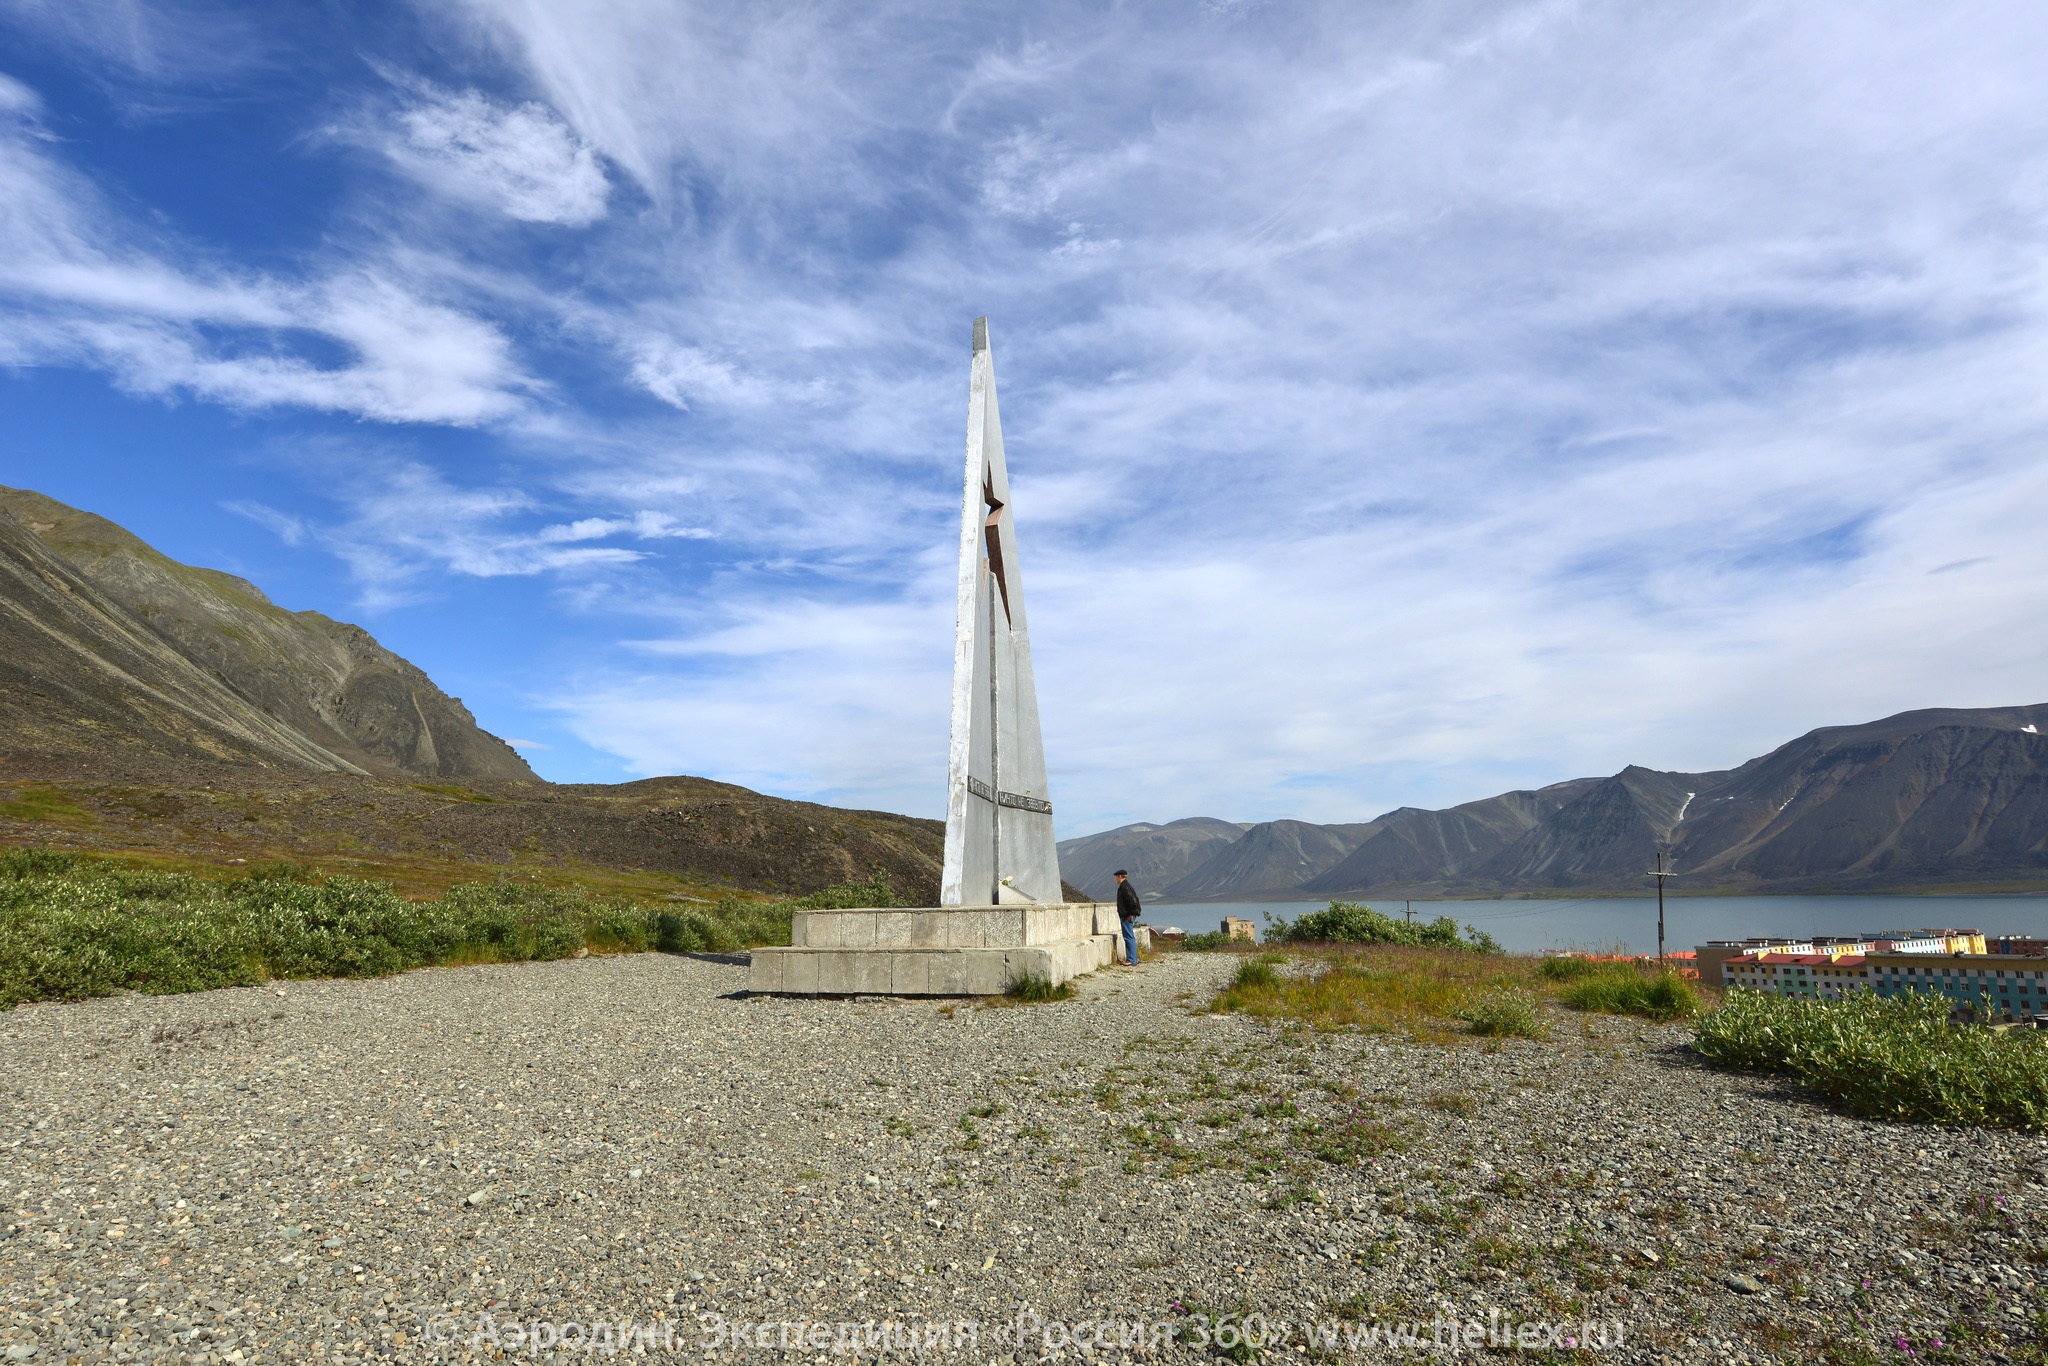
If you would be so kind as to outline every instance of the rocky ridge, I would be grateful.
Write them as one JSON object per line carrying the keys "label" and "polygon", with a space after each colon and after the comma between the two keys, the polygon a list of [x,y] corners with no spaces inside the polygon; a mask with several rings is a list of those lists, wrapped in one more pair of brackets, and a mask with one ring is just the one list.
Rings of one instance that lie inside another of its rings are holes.
{"label": "rocky ridge", "polygon": [[108,753],[204,758],[314,770],[463,780],[535,781],[535,774],[510,746],[481,729],[466,708],[361,628],[314,612],[281,609],[246,579],[173,561],[114,523],[28,490],[0,488],[0,710],[9,750],[105,757]]}

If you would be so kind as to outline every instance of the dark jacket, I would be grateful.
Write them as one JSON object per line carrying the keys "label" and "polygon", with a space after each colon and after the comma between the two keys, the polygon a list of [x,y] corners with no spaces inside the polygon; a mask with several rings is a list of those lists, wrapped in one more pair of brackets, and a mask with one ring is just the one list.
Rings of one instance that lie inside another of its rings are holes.
{"label": "dark jacket", "polygon": [[1132,884],[1127,880],[1118,884],[1117,903],[1120,920],[1131,920],[1136,918],[1142,913],[1138,896]]}

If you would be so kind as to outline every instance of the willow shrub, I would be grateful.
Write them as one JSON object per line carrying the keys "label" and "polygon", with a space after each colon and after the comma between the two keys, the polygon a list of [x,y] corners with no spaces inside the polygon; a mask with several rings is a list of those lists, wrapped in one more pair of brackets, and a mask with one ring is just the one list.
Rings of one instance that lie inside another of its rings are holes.
{"label": "willow shrub", "polygon": [[1784,1074],[1855,1114],[1898,1121],[2031,1129],[2048,1128],[2048,1039],[2030,1029],[1997,1030],[1950,1023],[1948,1001],[1928,992],[1882,998],[1865,991],[1832,1000],[1805,1000],[1739,989],[1697,1023],[1693,1048],[1704,1057],[1722,1066]]}
{"label": "willow shrub", "polygon": [[1446,915],[1421,924],[1384,914],[1360,903],[1333,901],[1325,909],[1300,915],[1293,922],[1274,927],[1269,934],[1271,942],[1352,944],[1464,949],[1493,953],[1501,951],[1498,942],[1472,925],[1466,927],[1469,937],[1461,936],[1457,922]]}
{"label": "willow shrub", "polygon": [[177,873],[132,870],[90,859],[27,849],[0,856],[0,1009],[33,1000],[85,998],[121,990],[172,993],[250,984],[273,978],[370,977],[433,964],[561,959],[578,951],[718,951],[789,942],[792,910],[822,906],[892,904],[886,877],[830,888],[794,902],[762,903],[736,899],[683,910],[568,890],[502,883],[458,884],[435,901],[408,902],[383,882],[313,875],[302,869],[274,868],[224,882]]}

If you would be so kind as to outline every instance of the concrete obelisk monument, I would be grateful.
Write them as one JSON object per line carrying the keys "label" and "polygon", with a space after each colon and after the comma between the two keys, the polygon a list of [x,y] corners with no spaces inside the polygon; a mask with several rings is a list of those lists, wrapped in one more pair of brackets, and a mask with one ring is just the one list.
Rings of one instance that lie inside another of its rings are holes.
{"label": "concrete obelisk monument", "polygon": [[1057,904],[1063,901],[1036,700],[1025,607],[987,321],[981,317],[974,324],[959,567],[946,838],[940,905]]}
{"label": "concrete obelisk monument", "polygon": [[1065,901],[1058,867],[986,318],[974,324],[956,631],[948,810],[939,907],[811,910],[794,913],[789,947],[758,948],[751,954],[751,990],[787,995],[968,995],[1000,993],[1032,979],[1059,983],[1112,962],[1117,924],[1114,905]]}

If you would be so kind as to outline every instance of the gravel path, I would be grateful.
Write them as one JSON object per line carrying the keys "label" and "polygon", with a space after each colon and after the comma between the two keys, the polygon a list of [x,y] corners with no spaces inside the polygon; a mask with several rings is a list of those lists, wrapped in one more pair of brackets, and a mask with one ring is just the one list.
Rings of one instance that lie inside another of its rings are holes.
{"label": "gravel path", "polygon": [[[2048,1140],[1879,1125],[1837,1117],[1765,1080],[1696,1068],[1678,1030],[1563,1016],[1546,1044],[1425,1046],[1193,1014],[1233,963],[1191,954],[1087,979],[1078,1000],[1030,1007],[744,998],[742,967],[646,955],[21,1008],[0,1022],[0,1361],[462,1360],[491,1356],[575,1360],[624,1321],[697,1360],[705,1326],[726,1325],[721,1361],[813,1350],[838,1361],[915,1356],[944,1332],[950,1361],[1036,1360],[1078,1330],[1097,1360],[1213,1354],[1151,1337],[1151,1326],[1257,1312],[1293,1360],[1312,1340],[1346,1360],[1414,1357],[1345,1336],[1412,1322],[1431,1336],[1561,1332],[1584,1347],[1619,1325],[1623,1344],[1587,1360],[1899,1360],[1898,1335],[1922,1355],[1991,1360],[2037,1350]],[[1045,1326],[1014,1331],[1025,1304]]]}

